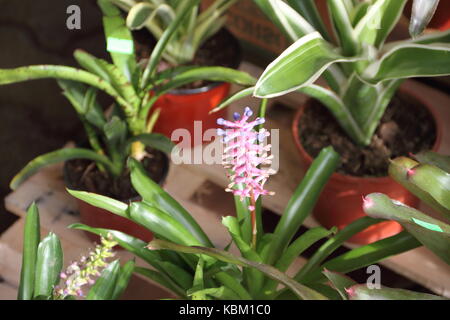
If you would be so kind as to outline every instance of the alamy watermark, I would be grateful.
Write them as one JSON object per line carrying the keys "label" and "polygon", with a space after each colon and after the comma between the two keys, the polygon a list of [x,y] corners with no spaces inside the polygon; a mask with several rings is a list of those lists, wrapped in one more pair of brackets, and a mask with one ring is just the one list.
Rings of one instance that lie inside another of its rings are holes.
{"label": "alamy watermark", "polygon": [[81,10],[79,6],[77,5],[71,5],[67,7],[66,12],[69,15],[66,20],[66,25],[69,30],[80,30],[81,28]]}
{"label": "alamy watermark", "polygon": [[[181,128],[173,131],[170,139],[176,144],[171,154],[171,159],[175,165],[186,164],[192,164],[196,165],[201,164],[212,165],[216,164],[221,165],[223,162],[224,149],[228,146],[233,143],[233,140],[224,143],[222,139],[218,134],[216,129],[209,129],[203,132],[201,121],[195,121],[193,135],[189,130]],[[266,145],[271,144],[271,154],[273,157],[270,168],[276,172],[279,170],[279,152],[280,138],[279,129],[269,129],[270,136],[263,139],[259,144]],[[194,144],[196,146],[191,148]]]}

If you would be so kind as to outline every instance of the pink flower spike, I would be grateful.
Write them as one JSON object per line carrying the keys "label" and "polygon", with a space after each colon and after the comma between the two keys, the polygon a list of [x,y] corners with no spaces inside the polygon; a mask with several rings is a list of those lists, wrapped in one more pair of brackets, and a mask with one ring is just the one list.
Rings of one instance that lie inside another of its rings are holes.
{"label": "pink flower spike", "polygon": [[[224,167],[231,170],[229,177],[231,182],[226,191],[240,197],[241,199],[253,197],[255,202],[260,195],[272,195],[275,193],[265,190],[263,187],[269,176],[275,173],[269,168],[260,168],[261,165],[271,166],[273,155],[268,155],[271,149],[271,145],[257,144],[264,141],[270,134],[267,130],[263,129],[258,132],[255,127],[264,123],[265,118],[256,118],[256,120],[248,121],[253,114],[250,108],[246,107],[242,116],[235,113],[233,122],[222,119],[218,119],[217,123],[224,126],[224,129],[218,129],[218,134],[223,136],[222,142],[226,145],[224,149],[223,163]],[[250,206],[249,209],[254,211],[254,206]],[[237,188],[239,184],[242,189]]]}

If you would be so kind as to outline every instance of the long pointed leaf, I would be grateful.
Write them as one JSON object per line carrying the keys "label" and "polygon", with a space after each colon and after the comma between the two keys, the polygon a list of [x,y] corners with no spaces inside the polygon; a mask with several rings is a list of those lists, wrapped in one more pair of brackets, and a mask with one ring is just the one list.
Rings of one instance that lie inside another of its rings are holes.
{"label": "long pointed leaf", "polygon": [[322,38],[318,32],[314,32],[299,39],[287,49],[267,67],[259,79],[255,87],[254,96],[262,98],[270,98],[283,95],[314,83],[326,69],[334,63],[339,62],[348,62],[355,61],[355,58],[347,58],[339,54]]}
{"label": "long pointed leaf", "polygon": [[398,221],[402,226],[422,243],[447,263],[450,264],[450,225],[428,216],[415,209],[407,206],[397,201],[392,200],[384,194],[374,193],[369,195],[365,198],[364,209],[367,214],[371,216]]}
{"label": "long pointed leaf", "polygon": [[63,264],[63,254],[59,238],[54,233],[49,233],[40,243],[38,247],[35,274],[34,297],[43,296],[48,297],[52,294],[54,286],[57,285],[60,279],[60,274]]}
{"label": "long pointed leaf", "polygon": [[96,281],[94,285],[90,290],[86,298],[88,300],[112,300],[114,295],[115,285],[120,273],[120,264],[119,260],[115,260],[115,261],[109,264],[102,272],[100,277]]}
{"label": "long pointed leaf", "polygon": [[25,224],[23,234],[22,267],[21,268],[20,283],[18,291],[18,300],[29,300],[33,298],[34,284],[36,273],[35,275],[36,269],[35,271],[37,257],[38,247],[40,240],[40,230],[39,211],[34,201],[27,210],[27,214],[25,220]]}
{"label": "long pointed leaf", "polygon": [[88,149],[74,148],[65,148],[42,155],[34,159],[30,162],[14,177],[10,183],[10,187],[14,190],[24,181],[29,177],[36,173],[41,168],[49,165],[73,159],[87,159],[100,162],[106,166],[111,170],[111,164],[108,158],[93,151]]}

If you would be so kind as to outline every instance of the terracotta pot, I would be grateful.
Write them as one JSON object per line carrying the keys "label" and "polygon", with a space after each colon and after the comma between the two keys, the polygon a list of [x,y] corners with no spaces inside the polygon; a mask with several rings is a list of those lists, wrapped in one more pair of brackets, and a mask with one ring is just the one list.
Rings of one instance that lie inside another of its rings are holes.
{"label": "terracotta pot", "polygon": [[[417,208],[420,202],[417,198],[402,186],[388,176],[384,177],[361,177],[346,175],[339,173],[334,173],[323,190],[314,209],[313,215],[318,222],[326,228],[330,228],[336,225],[340,230],[353,221],[366,215],[363,210],[363,196],[376,192],[383,193],[394,199],[413,207]],[[357,234],[348,241],[357,244],[368,244],[394,235],[402,231],[402,227],[397,222],[387,221],[372,226]],[[305,167],[309,167],[313,160],[311,156],[307,153],[302,144],[300,139],[298,126],[306,108],[311,105],[312,99],[309,99],[298,111],[295,116],[292,128],[294,140]],[[411,95],[428,109],[434,118],[437,130],[436,140],[434,145],[433,150],[437,150],[440,144],[442,128],[438,118],[431,107],[420,99],[410,92],[406,91],[405,93]]]}
{"label": "terracotta pot", "polygon": [[[100,208],[95,207],[83,201],[76,199],[77,201],[80,217],[80,222],[91,227],[109,229],[120,231],[132,236],[140,239],[146,242],[150,242],[153,238],[153,234],[148,230],[142,226],[128,219],[119,216]],[[169,160],[166,156],[165,158],[162,178],[158,183],[163,186],[169,170]],[[100,243],[100,237],[89,232],[84,232],[92,242]],[[64,169],[64,176],[66,184],[69,188],[73,188],[73,184],[69,181],[67,173],[67,166],[65,162]],[[140,201],[141,197],[136,197],[132,199],[119,199],[123,202],[128,204],[134,201]]]}
{"label": "terracotta pot", "polygon": [[[226,117],[226,111],[224,110],[210,115],[209,112],[230,94],[230,84],[226,83],[216,83],[211,85],[196,89],[189,89],[175,90],[168,94],[163,95],[158,99],[153,107],[154,110],[161,109],[160,115],[154,129],[154,132],[161,133],[170,138],[174,130],[182,128],[188,130],[191,135],[191,147],[203,143],[203,139],[196,136],[201,133],[202,138],[204,133],[209,129],[217,128],[216,120],[220,117]],[[195,121],[201,121],[201,129],[195,130]]]}

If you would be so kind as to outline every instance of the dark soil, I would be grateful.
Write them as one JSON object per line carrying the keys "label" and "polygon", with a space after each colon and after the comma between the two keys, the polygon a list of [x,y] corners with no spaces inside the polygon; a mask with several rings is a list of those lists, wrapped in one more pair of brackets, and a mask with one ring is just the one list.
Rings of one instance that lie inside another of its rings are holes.
{"label": "dark soil", "polygon": [[[203,66],[221,66],[235,69],[238,68],[241,60],[241,49],[238,40],[227,30],[223,28],[203,44],[197,52],[193,61],[188,65]],[[156,45],[156,41],[152,35],[146,30],[141,30],[137,32],[133,32],[133,36],[135,41],[136,55],[138,61],[149,58],[154,46]],[[197,81],[181,87],[183,89],[193,89],[203,87],[211,83],[207,81]],[[158,67],[163,70],[173,67],[166,62],[164,62]]]}
{"label": "dark soil", "polygon": [[[132,186],[129,171],[125,170],[121,177],[115,179],[101,172],[92,161],[77,159],[71,160],[65,163],[64,174],[66,183],[70,189],[81,190],[95,193],[110,197],[118,200],[125,201],[135,198],[139,196]],[[162,183],[166,176],[168,169],[168,159],[166,155],[160,151],[146,150],[150,155],[141,162],[149,175],[155,182]]]}
{"label": "dark soil", "polygon": [[319,101],[314,101],[311,107],[306,108],[303,116],[299,124],[299,134],[304,148],[312,157],[316,157],[322,148],[332,145],[341,156],[341,164],[337,171],[346,175],[361,176],[372,176],[377,177],[386,176],[390,159],[400,156],[408,156],[409,154],[431,149],[436,141],[436,124],[430,112],[415,99],[399,92],[392,100],[383,117],[370,145],[366,147],[361,147],[354,143],[339,126],[330,112]]}

